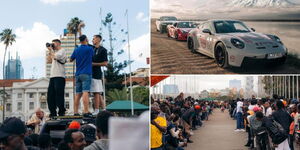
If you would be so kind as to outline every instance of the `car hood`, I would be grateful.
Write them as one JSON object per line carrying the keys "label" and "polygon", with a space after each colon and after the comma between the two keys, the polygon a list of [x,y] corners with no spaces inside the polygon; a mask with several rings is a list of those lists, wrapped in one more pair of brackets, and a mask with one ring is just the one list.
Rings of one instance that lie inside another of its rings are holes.
{"label": "car hood", "polygon": [[275,44],[275,40],[274,42],[270,37],[266,35],[261,33],[252,32],[249,32],[245,33],[227,33],[228,36],[234,37],[239,39],[243,41],[247,44],[263,45],[266,44]]}
{"label": "car hood", "polygon": [[176,22],[177,21],[160,21],[161,24],[172,24]]}
{"label": "car hood", "polygon": [[192,30],[194,28],[177,28],[183,31],[188,32]]}

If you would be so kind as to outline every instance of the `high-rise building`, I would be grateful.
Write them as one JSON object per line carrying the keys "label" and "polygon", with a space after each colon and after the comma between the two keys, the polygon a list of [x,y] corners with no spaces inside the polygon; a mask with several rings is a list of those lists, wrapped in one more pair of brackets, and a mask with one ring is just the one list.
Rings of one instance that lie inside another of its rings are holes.
{"label": "high-rise building", "polygon": [[10,52],[9,54],[9,58],[7,62],[7,65],[5,67],[5,79],[23,79],[24,75],[24,72],[20,58],[18,55],[18,53],[16,53],[16,58],[14,59],[10,56]]}
{"label": "high-rise building", "polygon": [[[70,58],[74,50],[75,46],[75,38],[74,34],[69,34],[67,30],[65,28],[64,33],[60,38],[61,42],[62,42],[61,46],[64,50],[65,49],[67,57]],[[72,62],[68,62],[65,64],[65,68],[66,78],[72,78],[73,76],[73,67],[74,63]],[[47,63],[47,53],[46,55],[46,77],[50,77],[51,63]],[[78,37],[76,43],[78,46],[79,42]],[[75,71],[76,71],[75,67],[74,70]]]}
{"label": "high-rise building", "polygon": [[253,76],[248,76],[246,77],[245,92],[245,98],[251,98],[254,93],[254,80]]}
{"label": "high-rise building", "polygon": [[241,88],[241,80],[233,79],[235,80],[229,80],[229,88],[232,88],[230,89],[235,88],[238,92]]}
{"label": "high-rise building", "polygon": [[264,88],[265,84],[263,83],[264,77],[265,76],[258,76],[258,88],[257,86],[258,90],[257,88],[258,92],[257,90],[258,97],[263,98],[261,97],[266,97],[267,96],[266,92]]}

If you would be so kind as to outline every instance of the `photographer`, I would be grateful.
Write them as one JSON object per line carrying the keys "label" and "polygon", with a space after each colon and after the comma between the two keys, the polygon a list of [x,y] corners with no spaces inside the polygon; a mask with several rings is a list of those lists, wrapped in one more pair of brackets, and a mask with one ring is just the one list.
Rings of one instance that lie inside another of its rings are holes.
{"label": "photographer", "polygon": [[64,100],[65,80],[65,69],[64,64],[66,63],[67,59],[66,53],[64,49],[62,48],[61,47],[61,41],[57,39],[54,39],[51,44],[47,42],[46,46],[48,50],[48,58],[47,56],[48,63],[51,63],[50,80],[48,88],[48,92],[47,97],[48,108],[50,112],[50,117],[58,116],[57,115],[56,108],[58,107],[59,108],[58,115],[60,116],[64,116],[66,111],[64,106],[65,98]]}

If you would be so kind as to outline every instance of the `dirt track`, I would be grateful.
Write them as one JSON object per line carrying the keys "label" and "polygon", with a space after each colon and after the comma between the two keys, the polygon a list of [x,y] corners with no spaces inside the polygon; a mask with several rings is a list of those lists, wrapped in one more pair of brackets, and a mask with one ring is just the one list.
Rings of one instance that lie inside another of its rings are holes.
{"label": "dirt track", "polygon": [[213,59],[206,56],[198,53],[194,54],[187,48],[186,42],[178,41],[172,38],[168,38],[166,34],[161,34],[156,31],[155,24],[155,20],[151,19],[151,74],[270,74],[268,73],[277,74],[299,74],[300,70],[294,68],[287,65],[287,64],[279,66],[274,66],[258,65],[252,66],[245,68],[235,68],[225,69],[219,68],[216,64]]}

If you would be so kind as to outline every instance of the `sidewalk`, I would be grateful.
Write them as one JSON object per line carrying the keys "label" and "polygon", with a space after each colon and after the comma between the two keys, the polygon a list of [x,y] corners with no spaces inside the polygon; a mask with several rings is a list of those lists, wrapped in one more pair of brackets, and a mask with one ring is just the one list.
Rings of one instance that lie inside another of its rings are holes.
{"label": "sidewalk", "polygon": [[248,150],[248,148],[243,146],[246,144],[247,137],[247,133],[245,132],[235,132],[234,130],[236,127],[236,121],[231,119],[229,115],[227,110],[223,113],[218,109],[214,109],[214,110],[213,114],[209,116],[209,120],[204,122],[203,126],[197,130],[194,131],[194,134],[191,139],[195,143],[189,143],[186,149],[187,150],[221,150],[219,149],[226,150]]}

